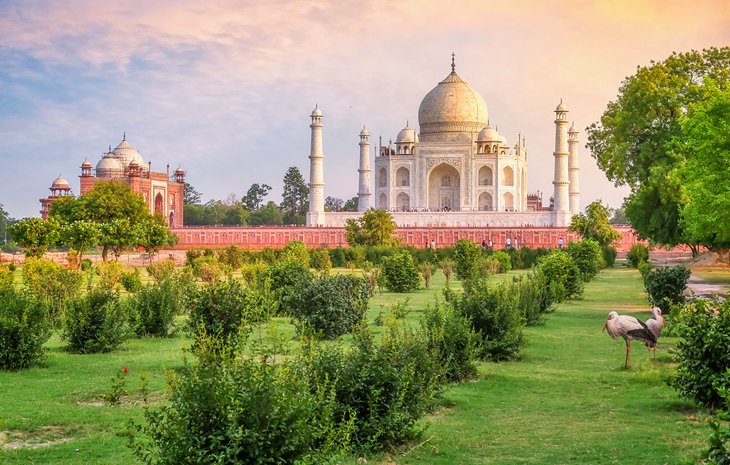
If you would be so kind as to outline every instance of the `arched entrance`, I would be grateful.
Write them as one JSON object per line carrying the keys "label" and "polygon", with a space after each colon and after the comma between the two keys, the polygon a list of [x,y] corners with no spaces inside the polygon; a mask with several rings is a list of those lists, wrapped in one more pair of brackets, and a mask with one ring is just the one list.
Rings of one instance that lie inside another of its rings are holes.
{"label": "arched entrance", "polygon": [[487,192],[484,192],[480,194],[478,201],[478,206],[480,211],[493,211],[493,203],[491,194]]}
{"label": "arched entrance", "polygon": [[397,205],[397,209],[401,211],[409,211],[410,209],[410,197],[405,193],[399,193],[396,199]]}
{"label": "arched entrance", "polygon": [[154,210],[155,214],[160,213],[164,215],[163,197],[161,193],[158,193],[155,197],[154,206]]}
{"label": "arched entrance", "polygon": [[433,211],[456,211],[460,210],[460,176],[458,171],[450,165],[442,163],[433,168],[428,177],[428,208]]}

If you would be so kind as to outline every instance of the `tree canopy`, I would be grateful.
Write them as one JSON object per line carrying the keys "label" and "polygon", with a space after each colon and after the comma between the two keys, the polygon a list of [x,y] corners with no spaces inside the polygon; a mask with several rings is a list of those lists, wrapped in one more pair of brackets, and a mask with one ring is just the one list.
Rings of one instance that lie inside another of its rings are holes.
{"label": "tree canopy", "polygon": [[632,189],[624,204],[625,212],[632,226],[641,236],[666,245],[691,242],[680,219],[684,200],[677,170],[684,162],[685,153],[674,150],[675,142],[682,137],[681,120],[693,106],[710,99],[717,89],[726,89],[730,83],[730,48],[724,47],[684,53],[674,53],[665,60],[638,67],[636,73],[623,81],[617,99],[609,103],[600,120],[588,127],[588,146],[599,166],[615,184],[628,186]]}
{"label": "tree canopy", "polygon": [[245,208],[249,211],[253,211],[259,209],[263,204],[264,200],[272,188],[266,184],[253,183],[241,200]]}
{"label": "tree canopy", "polygon": [[377,246],[382,245],[388,246],[397,244],[398,239],[392,235],[396,228],[396,224],[393,219],[391,214],[384,210],[376,210],[372,209],[363,213],[360,218],[352,219],[348,219],[345,226],[346,234],[346,240],[350,246],[361,245]]}
{"label": "tree canopy", "polygon": [[186,205],[200,204],[202,198],[202,194],[198,191],[189,183],[185,181],[183,188],[184,196],[183,200],[183,204]]}
{"label": "tree canopy", "polygon": [[570,225],[568,229],[579,234],[584,239],[588,239],[596,241],[602,246],[609,246],[622,236],[611,226],[609,219],[611,211],[607,206],[603,205],[601,201],[597,200],[587,206],[585,214],[581,213],[573,216]]}
{"label": "tree canopy", "polygon": [[305,216],[308,209],[308,201],[309,189],[305,182],[301,173],[297,167],[289,167],[283,179],[283,187],[281,208],[284,213],[284,220],[286,224],[304,224],[306,219]]}

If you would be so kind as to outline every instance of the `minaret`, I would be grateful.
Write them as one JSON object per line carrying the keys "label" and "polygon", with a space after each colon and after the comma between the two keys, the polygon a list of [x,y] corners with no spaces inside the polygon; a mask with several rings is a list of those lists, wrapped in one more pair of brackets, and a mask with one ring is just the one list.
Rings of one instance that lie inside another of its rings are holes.
{"label": "minaret", "polygon": [[569,186],[568,159],[569,155],[568,148],[568,131],[567,110],[561,99],[560,103],[555,110],[556,116],[555,122],[556,128],[554,158],[555,156],[554,187],[554,202],[555,226],[566,226],[568,221],[566,213],[569,213]]}
{"label": "minaret", "polygon": [[309,211],[307,215],[307,226],[325,226],[324,197],[323,162],[324,161],[322,138],[322,113],[317,105],[311,114],[312,123],[310,124],[311,132],[310,169],[310,180],[309,187],[310,191],[309,202]]}
{"label": "minaret", "polygon": [[569,200],[570,212],[574,215],[580,213],[580,195],[579,182],[578,139],[578,132],[575,128],[575,123],[573,123],[569,129],[568,133],[569,155],[568,165],[569,175]]}
{"label": "minaret", "polygon": [[370,175],[371,171],[369,163],[369,134],[364,126],[359,135],[360,139],[359,145],[360,147],[360,162],[358,171],[359,175],[358,208],[358,212],[364,212],[371,208],[371,199],[372,195],[370,191]]}

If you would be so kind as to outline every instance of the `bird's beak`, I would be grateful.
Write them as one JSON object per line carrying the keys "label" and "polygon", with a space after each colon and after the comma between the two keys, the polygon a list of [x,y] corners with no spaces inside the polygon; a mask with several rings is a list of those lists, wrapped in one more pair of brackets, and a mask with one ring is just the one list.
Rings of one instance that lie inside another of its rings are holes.
{"label": "bird's beak", "polygon": [[603,327],[601,332],[603,333],[606,329],[607,327],[607,323],[604,323]]}

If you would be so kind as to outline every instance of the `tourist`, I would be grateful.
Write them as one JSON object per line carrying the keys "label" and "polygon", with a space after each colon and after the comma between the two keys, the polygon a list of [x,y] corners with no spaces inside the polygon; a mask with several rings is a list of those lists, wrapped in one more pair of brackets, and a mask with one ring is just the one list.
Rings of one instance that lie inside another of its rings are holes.
{"label": "tourist", "polygon": [[563,237],[559,238],[558,243],[558,248],[562,249],[564,243],[562,238]]}
{"label": "tourist", "polygon": [[506,243],[506,248],[511,248],[511,239],[508,237],[507,236]]}

